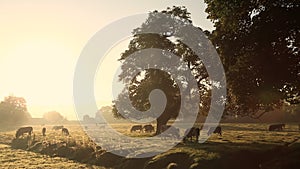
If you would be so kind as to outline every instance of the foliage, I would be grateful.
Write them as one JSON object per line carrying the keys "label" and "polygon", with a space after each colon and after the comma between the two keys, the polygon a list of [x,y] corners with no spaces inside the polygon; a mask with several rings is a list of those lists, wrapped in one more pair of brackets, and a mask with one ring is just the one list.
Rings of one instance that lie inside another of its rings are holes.
{"label": "foliage", "polygon": [[3,124],[21,124],[27,121],[31,117],[27,110],[26,100],[23,98],[21,97],[9,96],[4,98],[4,101],[1,101],[0,104],[0,116],[1,114],[0,123]]}
{"label": "foliage", "polygon": [[83,118],[83,122],[86,123],[93,123],[94,125],[95,121],[96,123],[95,118],[91,117],[88,115],[84,115]]}
{"label": "foliage", "polygon": [[[300,103],[300,63],[299,50],[300,18],[299,14],[300,6],[300,1],[296,0],[251,0],[247,1],[241,0],[229,0],[225,1],[217,0],[204,0],[208,5],[206,11],[209,15],[208,16],[214,23],[215,29],[210,35],[211,40],[218,50],[224,64],[226,73],[229,91],[229,104],[227,108],[234,113],[241,115],[247,115],[258,118],[264,113],[282,105],[283,100],[291,104],[295,104]],[[259,110],[263,112],[261,115],[255,114]]]}
{"label": "foliage", "polygon": [[[180,76],[176,77],[170,74],[168,69],[170,61],[166,58],[162,57],[157,60],[150,56],[143,56],[143,63],[161,63],[165,66],[162,70],[154,69],[147,69],[135,75],[132,70],[132,66],[136,69],[141,70],[141,67],[132,64],[136,61],[134,56],[144,49],[157,48],[174,54],[181,58],[195,77],[202,96],[209,96],[209,81],[207,72],[202,62],[188,46],[181,42],[180,37],[174,37],[174,32],[178,31],[176,26],[173,26],[171,22],[167,22],[161,25],[161,14],[167,14],[172,18],[180,19],[185,23],[192,23],[190,16],[185,7],[175,7],[169,8],[160,12],[156,11],[150,12],[148,17],[143,24],[132,32],[133,38],[130,42],[128,48],[121,56],[120,61],[122,61],[122,72],[119,77],[119,80],[123,82],[128,89],[129,93],[129,97],[133,106],[140,111],[147,111],[151,106],[148,98],[151,91],[155,89],[162,89],[167,99],[167,104],[165,109],[161,116],[157,119],[158,123],[158,129],[160,124],[166,124],[169,119],[177,116],[180,109],[180,101],[181,97],[178,85],[174,81],[179,81],[184,84],[186,79]],[[140,33],[146,30],[156,29],[157,25],[170,29],[170,32],[163,32],[159,34],[147,33]],[[130,113],[129,109],[125,105],[120,107],[122,109],[118,111],[115,105],[114,105],[113,109],[115,116],[119,117],[121,116],[119,112],[123,112]],[[114,104],[119,104],[124,98],[126,93],[123,92],[119,94],[118,99],[114,101]],[[178,71],[184,70],[183,66],[179,66]],[[201,104],[203,107],[202,112],[205,114],[204,108],[206,104]],[[209,98],[207,99],[201,99],[202,102],[207,102]],[[194,96],[191,92],[189,97]]]}
{"label": "foliage", "polygon": [[53,111],[49,111],[51,112],[47,112],[43,114],[43,118],[47,121],[53,123],[61,123],[66,120],[59,112]]}
{"label": "foliage", "polygon": [[116,113],[111,113],[113,112],[117,112],[112,110],[115,108],[112,106],[103,106],[96,112],[95,117],[95,119],[97,123],[102,123],[109,122],[109,123],[118,121],[121,118],[117,116],[120,114]]}

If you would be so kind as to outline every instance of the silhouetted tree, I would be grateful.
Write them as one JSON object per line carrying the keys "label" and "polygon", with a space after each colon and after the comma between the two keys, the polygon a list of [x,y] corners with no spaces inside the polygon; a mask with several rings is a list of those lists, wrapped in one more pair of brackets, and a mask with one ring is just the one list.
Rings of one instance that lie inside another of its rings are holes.
{"label": "silhouetted tree", "polygon": [[[133,65],[135,61],[135,57],[127,58],[131,55],[144,49],[155,48],[161,49],[167,52],[173,53],[181,58],[195,77],[200,90],[200,94],[209,96],[210,94],[209,90],[210,83],[208,79],[208,74],[202,62],[190,48],[181,41],[183,37],[175,37],[173,34],[178,28],[167,22],[161,25],[161,14],[167,14],[172,18],[176,18],[181,20],[186,23],[192,24],[190,16],[185,7],[174,7],[173,8],[169,8],[160,12],[156,11],[150,12],[148,18],[141,26],[133,31],[133,38],[130,42],[128,48],[121,56],[120,61],[122,61],[122,72],[119,77],[119,80],[123,82],[128,89],[130,99],[132,104],[137,110],[144,111],[148,110],[151,106],[148,98],[151,91],[155,89],[161,89],[165,93],[167,100],[167,104],[165,110],[157,119],[157,129],[162,125],[166,124],[170,118],[174,118],[177,117],[180,109],[180,101],[181,97],[178,85],[174,82],[177,80],[183,82],[187,79],[183,77],[175,77],[168,73],[168,67],[170,63],[167,58],[162,57],[158,59],[154,59],[151,55],[143,58],[143,63],[148,63],[152,62],[165,64],[165,68],[161,70],[150,68],[135,75],[132,70],[132,66],[139,66],[137,65]],[[170,28],[170,32],[163,32],[159,34],[149,33],[140,33],[146,30],[156,29],[157,26],[163,26]],[[132,105],[122,105],[119,109],[114,105],[113,108],[114,115],[118,117],[122,116],[119,112],[131,113],[128,107]],[[126,97],[123,91],[113,103],[118,104]],[[205,106],[204,102],[208,102],[209,98],[205,100],[201,98],[201,100]],[[201,113],[206,114],[204,110],[209,111],[203,108]],[[178,71],[185,68],[179,66]],[[191,92],[189,97],[194,96]],[[161,131],[157,130],[157,135]],[[140,67],[134,67],[138,69]]]}
{"label": "silhouetted tree", "polygon": [[208,6],[206,10],[208,14],[208,18],[214,22],[215,29],[210,35],[210,39],[218,50],[223,62],[225,68],[229,96],[227,108],[231,112],[258,118],[266,112],[282,105],[283,101],[293,104],[300,103],[300,62],[299,51],[300,17],[299,13],[300,9],[300,1],[296,0],[250,0],[246,1],[242,0],[205,0]]}
{"label": "silhouetted tree", "polygon": [[9,96],[4,98],[4,101],[1,101],[0,104],[0,116],[1,116],[0,120],[1,124],[21,124],[28,121],[31,117],[27,110],[26,100],[23,98],[21,97]]}

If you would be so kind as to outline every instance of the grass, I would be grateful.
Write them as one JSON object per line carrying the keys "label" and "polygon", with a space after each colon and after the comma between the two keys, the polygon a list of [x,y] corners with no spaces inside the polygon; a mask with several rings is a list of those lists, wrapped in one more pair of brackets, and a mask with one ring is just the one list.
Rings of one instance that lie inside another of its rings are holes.
{"label": "grass", "polygon": [[[260,165],[266,168],[271,167],[275,168],[284,164],[290,164],[289,169],[293,169],[293,165],[298,164],[296,159],[299,159],[300,142],[298,141],[288,147],[283,146],[292,142],[300,137],[297,124],[287,124],[285,131],[275,132],[267,132],[268,124],[221,124],[223,132],[223,136],[213,134],[204,144],[192,143],[181,143],[168,151],[150,158],[142,159],[126,159],[104,151],[94,155],[93,158],[84,160],[85,155],[81,156],[77,155],[78,159],[74,158],[74,151],[78,154],[90,154],[94,151],[88,148],[95,146],[90,138],[85,133],[79,125],[65,126],[69,129],[71,137],[63,136],[60,131],[55,131],[51,130],[52,126],[44,126],[48,129],[44,138],[41,133],[43,126],[34,126],[35,142],[48,142],[52,144],[68,143],[68,146],[62,146],[59,150],[64,153],[69,152],[63,156],[63,153],[58,154],[67,158],[56,157],[57,150],[52,157],[36,153],[15,149],[8,147],[1,148],[0,164],[4,166],[14,165],[15,166],[23,164],[34,166],[44,166],[41,168],[57,168],[60,164],[67,168],[90,168],[94,167],[105,168],[166,168],[168,165],[173,164],[180,168],[188,168],[192,169],[197,168],[244,168],[255,169]],[[132,137],[148,137],[154,133],[143,133],[135,132],[131,133],[130,129],[133,124],[113,124],[112,127],[119,132]],[[14,137],[15,131],[8,132],[0,132],[0,144],[10,144]],[[284,153],[285,161],[280,158]],[[22,158],[22,163],[17,160]],[[73,153],[73,159],[69,154]],[[27,142],[19,144],[23,145]],[[27,159],[30,158],[35,160]]]}
{"label": "grass", "polygon": [[9,146],[1,144],[0,147],[0,164],[1,168],[16,168],[37,169],[54,169],[58,168],[63,169],[69,169],[74,168],[81,169],[85,168],[98,169],[105,169],[104,167],[79,163],[74,161],[63,158],[57,157],[49,157],[49,156],[31,152],[23,150],[17,149],[11,149]]}

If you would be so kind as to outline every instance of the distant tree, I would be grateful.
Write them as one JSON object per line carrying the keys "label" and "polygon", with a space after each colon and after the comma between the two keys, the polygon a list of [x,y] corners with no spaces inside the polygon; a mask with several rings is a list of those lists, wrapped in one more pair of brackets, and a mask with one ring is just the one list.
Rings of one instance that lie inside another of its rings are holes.
{"label": "distant tree", "polygon": [[83,117],[83,121],[89,121],[91,117],[88,115],[84,115]]}
{"label": "distant tree", "polygon": [[[185,37],[174,37],[173,32],[180,28],[174,27],[173,23],[165,23],[161,25],[160,14],[167,14],[172,18],[179,19],[187,23],[192,23],[190,16],[190,14],[185,7],[175,7],[169,8],[160,12],[156,11],[150,12],[148,18],[141,26],[133,31],[133,38],[130,42],[128,48],[121,56],[120,61],[122,61],[122,72],[119,78],[125,85],[129,92],[129,98],[132,104],[137,110],[144,111],[148,110],[151,106],[148,98],[151,91],[155,89],[161,89],[167,97],[167,104],[165,110],[157,119],[157,129],[160,129],[161,126],[167,123],[169,119],[177,117],[180,109],[180,103],[181,97],[179,88],[175,81],[178,80],[184,83],[186,78],[182,77],[174,77],[169,74],[168,67],[169,63],[167,59],[162,57],[162,60],[154,60],[150,57],[145,57],[144,62],[147,63],[153,62],[166,64],[166,68],[162,70],[154,69],[148,69],[136,75],[133,74],[131,68],[135,58],[132,58],[125,61],[124,60],[134,53],[144,49],[152,48],[156,48],[164,50],[179,56],[185,63],[195,77],[202,96],[203,95],[209,95],[209,90],[210,83],[208,78],[208,74],[202,62],[199,58],[188,46],[181,42],[181,38]],[[131,114],[130,109],[127,107],[132,105],[123,105],[117,109],[116,104],[120,104],[127,93],[122,92],[114,102],[113,109],[115,117],[123,117],[119,112]],[[168,32],[163,32],[160,34],[155,34],[147,33],[149,34],[139,33],[150,28],[154,29],[158,26],[165,26],[169,28],[173,27],[175,29]],[[203,104],[199,103],[200,107],[202,104],[204,115],[205,106],[204,102],[208,100],[202,99]],[[179,66],[178,71],[185,68]],[[192,97],[193,93],[190,93],[190,97]],[[158,135],[161,130],[157,130]]]}
{"label": "distant tree", "polygon": [[84,115],[83,118],[83,122],[86,123],[95,123],[95,119],[91,117],[88,115]]}
{"label": "distant tree", "polygon": [[282,106],[283,102],[291,104],[296,104],[300,103],[300,58],[299,54],[300,40],[300,0],[236,0],[205,0],[208,6],[206,10],[209,19],[213,21],[215,29],[209,36],[209,37],[217,49],[225,68],[228,90],[228,101],[227,108],[228,112],[236,113],[242,116],[250,116],[255,118],[259,118],[266,112]]}
{"label": "distant tree", "polygon": [[47,112],[43,114],[43,118],[47,121],[53,123],[61,123],[65,121],[66,120],[59,112],[55,111],[49,111],[51,112]]}
{"label": "distant tree", "polygon": [[97,119],[101,120],[101,113],[102,115],[105,114],[111,114],[113,108],[111,107],[113,106],[104,106],[102,107],[97,111],[95,115],[95,119]]}
{"label": "distant tree", "polygon": [[4,98],[4,101],[1,101],[0,104],[0,117],[1,115],[0,122],[2,124],[21,124],[28,121],[31,117],[27,110],[26,100],[23,98],[21,97],[9,96]]}

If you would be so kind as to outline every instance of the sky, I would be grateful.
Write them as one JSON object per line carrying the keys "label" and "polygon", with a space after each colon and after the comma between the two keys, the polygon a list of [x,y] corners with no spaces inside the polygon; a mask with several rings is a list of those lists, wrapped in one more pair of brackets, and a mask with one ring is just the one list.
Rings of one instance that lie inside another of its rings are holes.
{"label": "sky", "polygon": [[[191,15],[194,25],[198,26],[206,30],[213,30],[212,23],[206,19],[207,15],[204,11],[205,7],[203,0],[134,0],[127,1],[121,0],[28,0],[0,0],[0,100],[9,95],[26,98],[27,103],[27,107],[30,114],[34,117],[42,117],[43,113],[51,111],[57,111],[70,120],[75,120],[77,117],[73,101],[73,79],[75,66],[78,58],[82,50],[90,38],[98,31],[105,26],[121,18],[135,14],[144,13],[155,10],[162,10],[175,5],[186,6]],[[114,74],[119,64],[117,60],[128,45],[128,41],[124,40],[111,47],[107,54],[103,62],[105,66],[99,68],[95,80],[95,96],[99,107],[111,103],[111,87]]]}

